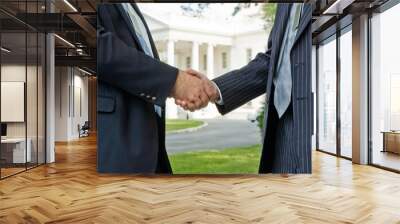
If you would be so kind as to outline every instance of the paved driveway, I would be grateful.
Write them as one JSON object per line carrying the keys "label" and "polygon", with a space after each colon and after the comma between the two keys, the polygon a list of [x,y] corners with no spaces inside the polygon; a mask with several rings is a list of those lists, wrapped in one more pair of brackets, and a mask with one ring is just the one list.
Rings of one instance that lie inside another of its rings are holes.
{"label": "paved driveway", "polygon": [[166,139],[166,146],[169,153],[200,150],[215,149],[221,149],[229,147],[239,147],[259,144],[261,140],[260,131],[256,123],[251,123],[250,121],[244,120],[214,119],[216,120],[204,120],[209,125],[199,130],[194,132],[185,133],[167,134]]}

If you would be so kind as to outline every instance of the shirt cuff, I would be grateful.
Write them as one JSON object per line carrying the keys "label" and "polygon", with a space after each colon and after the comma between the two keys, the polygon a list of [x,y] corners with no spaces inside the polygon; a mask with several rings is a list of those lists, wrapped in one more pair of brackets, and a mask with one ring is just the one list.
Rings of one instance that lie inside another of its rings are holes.
{"label": "shirt cuff", "polygon": [[212,82],[218,91],[219,97],[220,98],[216,101],[214,102],[219,105],[223,105],[224,104],[221,92],[217,84],[213,81]]}

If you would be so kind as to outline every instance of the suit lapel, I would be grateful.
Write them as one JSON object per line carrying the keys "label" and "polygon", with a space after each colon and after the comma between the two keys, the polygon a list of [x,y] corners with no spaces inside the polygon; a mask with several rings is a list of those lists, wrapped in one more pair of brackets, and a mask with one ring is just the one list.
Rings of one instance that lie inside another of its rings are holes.
{"label": "suit lapel", "polygon": [[312,10],[311,4],[306,4],[308,3],[304,4],[302,16],[301,16],[298,30],[293,44],[294,45],[302,34],[303,32],[306,28],[311,22]]}
{"label": "suit lapel", "polygon": [[122,5],[122,3],[118,4],[116,4],[118,9],[119,10],[122,17],[123,17],[126,24],[128,28],[128,29],[132,35],[132,36],[136,43],[138,47],[141,51],[145,51],[144,50],[141,45],[139,40],[133,27],[129,17],[128,16],[125,10]]}
{"label": "suit lapel", "polygon": [[281,47],[282,47],[282,41],[285,34],[286,28],[288,21],[289,14],[292,4],[279,4],[278,13],[276,18],[275,25],[277,28],[275,31],[273,43],[274,49],[272,52],[273,54],[271,58],[272,58],[272,71],[271,75],[275,73],[276,62],[277,63]]}

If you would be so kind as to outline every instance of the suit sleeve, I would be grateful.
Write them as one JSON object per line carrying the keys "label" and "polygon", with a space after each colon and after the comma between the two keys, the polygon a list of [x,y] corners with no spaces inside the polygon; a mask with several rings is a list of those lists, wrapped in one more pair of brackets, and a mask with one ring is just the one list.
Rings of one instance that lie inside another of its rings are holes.
{"label": "suit sleeve", "polygon": [[109,4],[105,4],[98,7],[97,48],[97,63],[98,79],[109,84],[128,92],[133,95],[160,106],[164,106],[166,98],[168,97],[175,83],[178,72],[177,68],[170,66],[139,51],[136,48],[129,46],[116,36],[112,29],[112,20],[106,10],[113,6]]}
{"label": "suit sleeve", "polygon": [[239,107],[251,100],[265,93],[266,91],[266,85],[270,64],[271,46],[272,44],[270,35],[266,52],[257,54],[257,56],[245,66],[239,69],[231,71],[213,80],[220,90],[223,101],[223,105],[217,105],[217,109],[222,115],[226,114]]}

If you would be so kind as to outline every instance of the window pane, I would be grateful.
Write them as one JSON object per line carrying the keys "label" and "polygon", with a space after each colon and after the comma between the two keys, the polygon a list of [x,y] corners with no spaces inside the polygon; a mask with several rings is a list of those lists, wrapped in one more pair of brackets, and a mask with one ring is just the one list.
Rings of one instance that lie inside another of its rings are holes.
{"label": "window pane", "polygon": [[400,170],[400,114],[399,110],[400,82],[400,64],[398,58],[398,52],[400,52],[400,45],[398,41],[400,38],[400,32],[393,27],[398,27],[398,21],[400,21],[400,5],[397,5],[392,8],[380,14],[375,14],[371,20],[372,32],[372,53],[371,57],[372,61],[371,88],[371,107],[372,159],[372,163],[398,170]]}
{"label": "window pane", "polygon": [[45,163],[45,59],[46,61],[45,45],[46,41],[44,33],[39,33],[38,48],[38,61],[39,59],[38,68],[38,80],[37,78],[38,84],[38,147],[38,164],[42,164]]}
{"label": "window pane", "polygon": [[334,40],[320,46],[318,50],[318,97],[319,120],[318,125],[318,146],[320,150],[322,150],[333,153],[336,153],[336,41]]}
{"label": "window pane", "polygon": [[5,130],[2,134],[1,147],[1,172],[2,178],[25,170],[26,162],[31,160],[29,147],[30,143],[26,138],[25,102],[26,80],[26,33],[24,32],[1,33],[1,47],[8,50],[1,50],[1,122]]}
{"label": "window pane", "polygon": [[224,52],[222,54],[222,67],[223,69],[227,68],[227,54],[228,53]]}
{"label": "window pane", "polygon": [[27,93],[26,96],[26,100],[27,108],[26,106],[27,120],[27,133],[28,149],[31,153],[28,154],[30,157],[27,164],[28,168],[33,167],[37,165],[37,160],[38,156],[37,151],[37,134],[38,130],[37,121],[38,123],[37,116],[38,118],[37,109],[37,96],[38,90],[37,86],[38,74],[38,69],[37,65],[38,61],[38,57],[37,56],[38,52],[37,45],[38,37],[36,32],[27,32],[27,47],[28,51],[27,60],[27,72],[26,89]]}
{"label": "window pane", "polygon": [[252,49],[247,49],[246,52],[247,62],[250,62],[252,59]]}
{"label": "window pane", "polygon": [[352,158],[352,32],[350,31],[340,36],[340,67],[341,71],[340,74],[340,102],[341,138],[341,155],[347,157]]}

